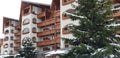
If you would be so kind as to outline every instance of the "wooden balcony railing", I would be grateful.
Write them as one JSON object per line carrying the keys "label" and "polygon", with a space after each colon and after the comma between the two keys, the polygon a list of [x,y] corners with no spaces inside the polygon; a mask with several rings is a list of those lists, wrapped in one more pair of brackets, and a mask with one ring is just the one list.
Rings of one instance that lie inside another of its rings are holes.
{"label": "wooden balcony railing", "polygon": [[37,46],[45,46],[55,44],[60,43],[60,37],[57,37],[51,40],[46,40],[38,42],[37,41]]}
{"label": "wooden balcony railing", "polygon": [[17,36],[20,36],[21,34],[21,32],[18,32],[13,35]]}
{"label": "wooden balcony railing", "polygon": [[120,11],[118,11],[111,16],[115,17],[119,17],[120,15]]}
{"label": "wooden balcony railing", "polygon": [[15,26],[15,29],[17,30],[21,28],[20,25]]}
{"label": "wooden balcony railing", "polygon": [[20,46],[14,46],[14,50],[18,51],[20,48]]}
{"label": "wooden balcony railing", "polygon": [[67,1],[62,0],[62,4],[63,6],[68,4],[72,4],[71,3],[75,2],[75,0],[71,0]]}
{"label": "wooden balcony railing", "polygon": [[57,32],[60,32],[60,29],[51,29],[53,30],[48,30],[40,32],[37,32],[37,35],[38,37],[48,35],[53,34]]}
{"label": "wooden balcony railing", "polygon": [[3,42],[0,42],[0,46],[4,45],[3,44]]}
{"label": "wooden balcony railing", "polygon": [[45,11],[37,15],[38,18],[42,18],[42,17],[46,16],[46,12]]}
{"label": "wooden balcony railing", "polygon": [[56,10],[58,11],[55,11],[54,16],[60,16],[60,10]]}
{"label": "wooden balcony railing", "polygon": [[46,26],[52,24],[53,24],[55,23],[55,19],[48,19],[44,21],[37,24],[38,27],[41,27]]}
{"label": "wooden balcony railing", "polygon": [[60,22],[60,18],[58,18],[57,17],[56,22]]}
{"label": "wooden balcony railing", "polygon": [[60,23],[56,25],[55,24],[55,29],[59,29],[60,31]]}
{"label": "wooden balcony railing", "polygon": [[21,41],[21,39],[15,39],[14,42],[16,43],[20,43]]}

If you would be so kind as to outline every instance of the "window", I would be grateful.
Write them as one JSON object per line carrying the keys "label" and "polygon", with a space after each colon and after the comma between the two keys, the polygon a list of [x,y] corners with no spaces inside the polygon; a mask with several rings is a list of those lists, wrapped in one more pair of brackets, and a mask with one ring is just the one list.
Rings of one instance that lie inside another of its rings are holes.
{"label": "window", "polygon": [[33,34],[34,33],[36,33],[36,28],[34,26],[32,29]]}
{"label": "window", "polygon": [[14,33],[14,30],[11,30],[11,33]]}
{"label": "window", "polygon": [[68,9],[66,12],[68,13],[75,14],[75,13],[74,9]]}
{"label": "window", "polygon": [[50,40],[50,38],[46,37],[44,37],[43,40]]}
{"label": "window", "polygon": [[4,39],[4,41],[8,41],[9,37],[8,39],[7,35]]}
{"label": "window", "polygon": [[62,31],[64,35],[65,34],[69,34],[70,33],[68,24],[67,26],[64,27]]}
{"label": "window", "polygon": [[30,8],[28,6],[26,9],[25,7],[23,14],[28,14],[30,10]]}
{"label": "window", "polygon": [[44,46],[43,51],[49,51],[51,49],[49,47],[45,47]]}
{"label": "window", "polygon": [[67,2],[67,0],[64,0],[64,2]]}
{"label": "window", "polygon": [[32,23],[36,24],[37,22],[36,18],[33,18],[32,21]]}
{"label": "window", "polygon": [[25,20],[24,18],[23,25],[25,25],[30,23],[30,21],[27,17]]}
{"label": "window", "polygon": [[43,31],[45,31],[50,30],[50,29],[46,27],[46,28],[43,29]]}
{"label": "window", "polygon": [[29,28],[24,28],[23,30],[23,34],[25,34],[29,33]]}
{"label": "window", "polygon": [[8,34],[9,32],[9,30],[7,30],[6,29],[5,34]]}
{"label": "window", "polygon": [[36,43],[36,37],[32,37],[33,44],[34,43]]}
{"label": "window", "polygon": [[114,8],[119,8],[120,7],[120,3],[119,5],[115,5]]}
{"label": "window", "polygon": [[13,36],[12,37],[11,35],[10,40],[13,40]]}
{"label": "window", "polygon": [[10,43],[10,47],[13,47],[13,43]]}
{"label": "window", "polygon": [[65,44],[65,48],[69,48],[69,44]]}
{"label": "window", "polygon": [[6,50],[5,49],[4,54],[8,54],[8,51]]}
{"label": "window", "polygon": [[5,26],[9,26],[9,23],[11,23],[7,20],[4,25]]}
{"label": "window", "polygon": [[14,54],[13,53],[13,50],[10,50],[10,55]]}
{"label": "window", "polygon": [[8,46],[7,42],[4,46],[4,48],[7,48]]}

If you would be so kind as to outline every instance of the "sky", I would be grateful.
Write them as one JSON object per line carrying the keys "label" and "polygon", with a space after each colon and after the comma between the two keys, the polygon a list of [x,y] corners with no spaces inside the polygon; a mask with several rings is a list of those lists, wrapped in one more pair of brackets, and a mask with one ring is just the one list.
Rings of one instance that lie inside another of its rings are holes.
{"label": "sky", "polygon": [[[4,34],[2,33],[3,27],[3,16],[11,18],[18,19],[19,17],[20,10],[21,4],[21,0],[0,0],[0,38],[4,38]],[[52,0],[23,0],[26,1],[35,2],[49,5],[51,4]]]}

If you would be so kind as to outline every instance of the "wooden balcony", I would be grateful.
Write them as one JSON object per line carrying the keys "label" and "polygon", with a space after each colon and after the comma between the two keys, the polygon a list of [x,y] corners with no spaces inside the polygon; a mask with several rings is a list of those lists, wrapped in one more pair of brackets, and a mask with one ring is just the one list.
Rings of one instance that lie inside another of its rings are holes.
{"label": "wooden balcony", "polygon": [[41,18],[46,16],[46,12],[45,11],[37,15],[38,18]]}
{"label": "wooden balcony", "polygon": [[21,39],[15,39],[14,42],[16,43],[20,43],[21,41]]}
{"label": "wooden balcony", "polygon": [[10,26],[8,25],[9,26],[4,26],[4,28],[6,28]]}
{"label": "wooden balcony", "polygon": [[0,46],[4,45],[3,44],[3,42],[0,42]]}
{"label": "wooden balcony", "polygon": [[60,30],[60,23],[55,25],[55,29]]}
{"label": "wooden balcony", "polygon": [[40,32],[37,32],[37,35],[38,37],[48,35],[53,34],[57,32],[60,32],[60,29],[51,29],[53,30],[48,30]]}
{"label": "wooden balcony", "polygon": [[18,32],[13,35],[17,36],[20,36],[21,34],[21,32]]}
{"label": "wooden balcony", "polygon": [[62,4],[63,6],[66,5],[70,4],[76,1],[74,0],[66,1],[66,2],[63,0],[62,0]]}
{"label": "wooden balcony", "polygon": [[15,29],[17,30],[21,28],[20,25],[15,26]]}
{"label": "wooden balcony", "polygon": [[60,18],[58,18],[57,17],[56,22],[60,22]]}
{"label": "wooden balcony", "polygon": [[120,15],[120,11],[118,11],[111,16],[115,17],[119,17]]}
{"label": "wooden balcony", "polygon": [[14,46],[14,50],[18,51],[20,48],[20,46]]}
{"label": "wooden balcony", "polygon": [[55,23],[55,19],[48,19],[44,21],[37,24],[38,27],[41,27],[46,26],[52,24],[53,24]]}
{"label": "wooden balcony", "polygon": [[56,10],[58,11],[55,11],[54,16],[60,16],[60,10]]}
{"label": "wooden balcony", "polygon": [[45,46],[55,44],[60,43],[60,37],[57,37],[51,40],[46,40],[38,42],[37,41],[37,46]]}

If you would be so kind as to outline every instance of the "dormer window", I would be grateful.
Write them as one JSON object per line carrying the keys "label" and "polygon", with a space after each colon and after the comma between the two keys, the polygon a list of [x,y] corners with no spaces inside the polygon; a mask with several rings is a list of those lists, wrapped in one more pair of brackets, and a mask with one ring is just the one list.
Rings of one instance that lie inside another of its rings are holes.
{"label": "dormer window", "polygon": [[45,47],[44,46],[43,51],[49,51],[51,49],[49,47]]}
{"label": "dormer window", "polygon": [[30,8],[28,6],[26,9],[25,7],[23,14],[28,14],[30,10]]}

